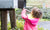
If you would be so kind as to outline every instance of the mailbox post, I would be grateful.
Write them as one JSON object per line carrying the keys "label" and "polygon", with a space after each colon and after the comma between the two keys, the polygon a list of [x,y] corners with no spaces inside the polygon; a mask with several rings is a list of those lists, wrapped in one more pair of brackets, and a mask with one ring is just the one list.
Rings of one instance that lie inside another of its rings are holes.
{"label": "mailbox post", "polygon": [[10,11],[9,10],[10,15],[10,19],[11,27],[13,30],[16,26],[15,14],[15,9]]}
{"label": "mailbox post", "polygon": [[0,0],[0,5],[1,17],[1,30],[7,30],[7,10],[11,11],[10,12],[10,18],[11,24],[11,28],[15,28],[16,26],[15,14],[15,8],[18,8],[18,0]]}
{"label": "mailbox post", "polygon": [[7,11],[1,11],[1,30],[7,30]]}

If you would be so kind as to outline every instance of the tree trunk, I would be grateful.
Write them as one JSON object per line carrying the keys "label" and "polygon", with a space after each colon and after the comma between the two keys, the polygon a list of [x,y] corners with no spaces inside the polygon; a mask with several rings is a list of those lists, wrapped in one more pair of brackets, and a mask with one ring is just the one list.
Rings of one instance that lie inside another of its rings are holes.
{"label": "tree trunk", "polygon": [[15,9],[10,11],[9,10],[10,16],[11,27],[13,30],[16,26],[15,14]]}
{"label": "tree trunk", "polygon": [[7,30],[7,11],[1,11],[1,30]]}

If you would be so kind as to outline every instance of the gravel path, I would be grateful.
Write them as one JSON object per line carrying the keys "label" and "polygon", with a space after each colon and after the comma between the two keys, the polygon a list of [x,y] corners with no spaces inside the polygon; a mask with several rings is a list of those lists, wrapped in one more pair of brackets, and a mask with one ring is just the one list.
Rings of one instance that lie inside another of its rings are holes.
{"label": "gravel path", "polygon": [[50,21],[43,21],[45,22],[40,22],[38,23],[39,27],[44,27],[42,28],[46,29],[50,30]]}

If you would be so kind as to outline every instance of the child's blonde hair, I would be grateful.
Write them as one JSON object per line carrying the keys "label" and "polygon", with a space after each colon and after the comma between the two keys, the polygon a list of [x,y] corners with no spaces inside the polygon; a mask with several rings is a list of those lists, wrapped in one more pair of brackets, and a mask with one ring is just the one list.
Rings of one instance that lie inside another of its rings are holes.
{"label": "child's blonde hair", "polygon": [[31,13],[33,17],[37,18],[41,18],[42,17],[42,13],[39,8],[35,7],[33,8]]}

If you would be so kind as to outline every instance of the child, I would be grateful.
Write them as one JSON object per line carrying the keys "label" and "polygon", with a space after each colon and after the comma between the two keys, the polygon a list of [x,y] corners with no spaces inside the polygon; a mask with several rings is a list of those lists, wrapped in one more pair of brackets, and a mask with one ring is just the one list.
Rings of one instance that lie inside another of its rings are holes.
{"label": "child", "polygon": [[27,10],[23,8],[23,10],[21,14],[22,18],[25,20],[24,29],[25,30],[37,30],[37,25],[39,20],[42,16],[42,13],[39,8],[34,7],[31,12],[31,14],[25,15],[25,14]]}

